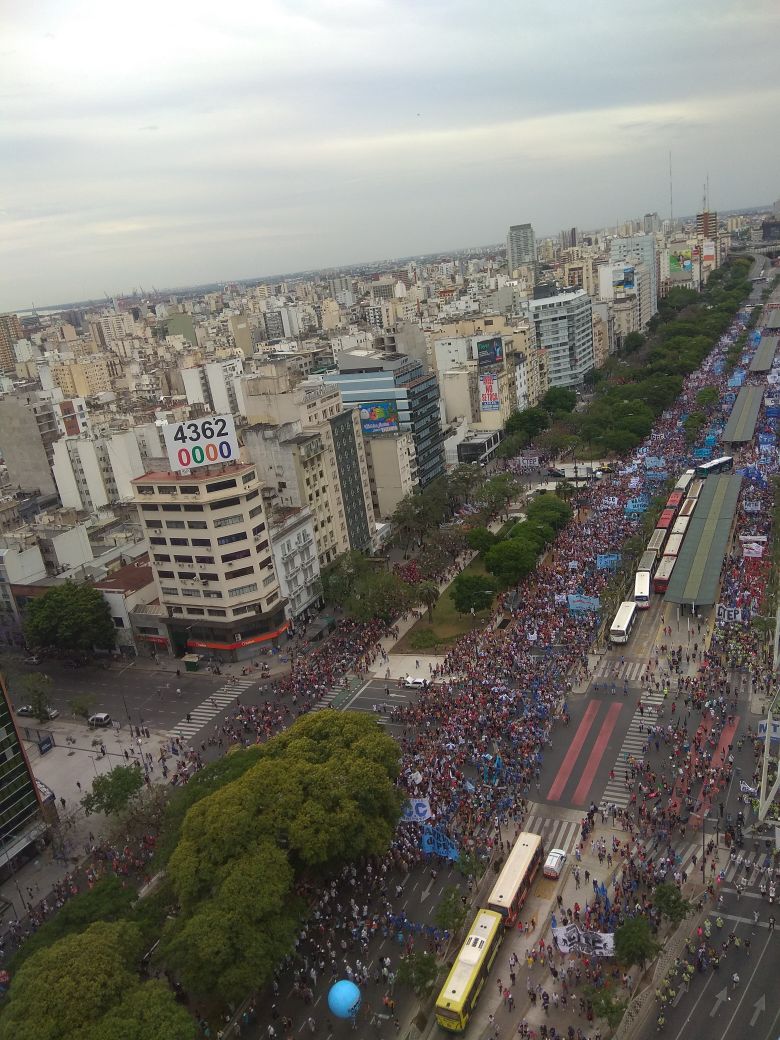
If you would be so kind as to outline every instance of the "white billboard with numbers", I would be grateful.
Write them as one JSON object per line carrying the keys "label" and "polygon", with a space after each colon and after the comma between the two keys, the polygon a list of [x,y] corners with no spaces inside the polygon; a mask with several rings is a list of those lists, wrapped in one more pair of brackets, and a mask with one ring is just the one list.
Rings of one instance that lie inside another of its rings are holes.
{"label": "white billboard with numbers", "polygon": [[175,471],[182,471],[220,463],[235,462],[239,460],[239,450],[233,415],[212,415],[188,421],[168,424],[162,430],[171,469]]}

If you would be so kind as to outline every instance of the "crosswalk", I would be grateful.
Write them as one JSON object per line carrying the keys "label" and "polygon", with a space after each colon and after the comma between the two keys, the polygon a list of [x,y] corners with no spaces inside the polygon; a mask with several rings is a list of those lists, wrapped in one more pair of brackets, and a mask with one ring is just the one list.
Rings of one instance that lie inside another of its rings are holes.
{"label": "crosswalk", "polygon": [[211,720],[220,715],[235,701],[238,696],[258,681],[256,677],[240,678],[225,684],[203,701],[200,705],[189,712],[190,721],[185,717],[171,730],[170,735],[189,739],[202,730]]}
{"label": "crosswalk", "polygon": [[629,756],[641,759],[644,755],[643,748],[647,740],[647,728],[655,723],[661,710],[664,695],[659,691],[642,692],[641,698],[644,714],[636,709],[629,725],[613,768],[615,775],[615,779],[609,779],[601,799],[602,806],[609,803],[624,809],[629,803],[630,793],[625,786],[624,776]]}
{"label": "crosswalk", "polygon": [[545,849],[561,849],[565,852],[571,852],[578,840],[580,826],[577,821],[559,819],[532,814],[523,823],[523,830],[540,835],[543,839]]}
{"label": "crosswalk", "polygon": [[603,686],[605,679],[609,683],[621,683],[625,681],[636,682],[641,682],[646,666],[646,660],[631,660],[616,663],[614,657],[604,656],[599,659],[593,670],[593,682]]}
{"label": "crosswalk", "polygon": [[[768,883],[773,873],[773,868],[767,865],[767,856],[763,853],[758,854],[738,852],[735,860],[728,859],[722,867],[722,877],[721,886],[734,889],[737,881],[748,890],[759,888],[762,883]],[[686,872],[689,878],[696,871],[700,871],[702,847],[701,841],[688,843],[676,849],[677,857],[676,869]],[[707,857],[707,875],[709,878],[711,857]],[[720,861],[723,865],[723,851],[721,846]],[[696,857],[696,863],[692,862]]]}
{"label": "crosswalk", "polygon": [[314,705],[313,710],[316,711],[329,707],[339,708],[344,703],[353,697],[355,693],[365,682],[365,679],[355,675],[348,676],[346,686],[342,683],[327,690]]}

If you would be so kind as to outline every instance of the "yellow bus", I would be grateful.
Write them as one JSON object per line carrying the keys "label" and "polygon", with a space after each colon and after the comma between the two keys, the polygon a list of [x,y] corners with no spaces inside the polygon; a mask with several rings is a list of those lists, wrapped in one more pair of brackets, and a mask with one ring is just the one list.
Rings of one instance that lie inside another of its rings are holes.
{"label": "yellow bus", "polygon": [[500,873],[487,902],[487,908],[503,915],[507,927],[513,926],[516,921],[518,912],[525,900],[542,862],[544,854],[542,838],[538,835],[530,832],[521,832]]}
{"label": "yellow bus", "polygon": [[484,909],[478,912],[436,1002],[436,1018],[440,1026],[452,1032],[461,1032],[465,1030],[501,943],[505,931],[503,915]]}

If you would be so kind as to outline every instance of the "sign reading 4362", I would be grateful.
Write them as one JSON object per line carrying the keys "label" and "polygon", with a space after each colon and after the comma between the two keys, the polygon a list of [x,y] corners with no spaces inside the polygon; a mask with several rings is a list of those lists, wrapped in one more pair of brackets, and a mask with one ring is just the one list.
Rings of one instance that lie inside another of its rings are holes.
{"label": "sign reading 4362", "polygon": [[239,452],[233,415],[214,415],[184,422],[169,424],[162,428],[169,462],[171,469],[179,471],[222,462],[229,462],[238,460]]}

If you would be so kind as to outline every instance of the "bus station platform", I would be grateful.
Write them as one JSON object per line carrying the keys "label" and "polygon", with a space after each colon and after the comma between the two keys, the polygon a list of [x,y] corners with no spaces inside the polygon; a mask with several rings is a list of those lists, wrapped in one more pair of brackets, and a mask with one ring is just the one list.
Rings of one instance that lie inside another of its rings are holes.
{"label": "bus station platform", "polygon": [[765,373],[770,371],[778,345],[779,340],[779,336],[763,336],[750,364],[749,369],[749,373]]}
{"label": "bus station platform", "polygon": [[664,598],[665,602],[693,606],[710,606],[717,602],[720,574],[734,519],[742,477],[735,474],[708,477],[691,520]]}
{"label": "bus station platform", "polygon": [[722,435],[722,444],[747,443],[753,439],[758,416],[763,400],[764,388],[760,386],[743,386],[740,390]]}

